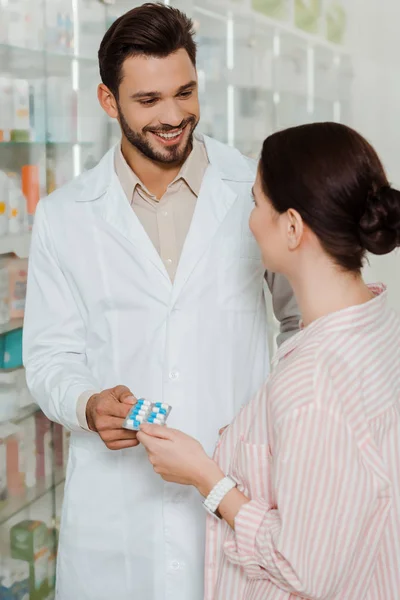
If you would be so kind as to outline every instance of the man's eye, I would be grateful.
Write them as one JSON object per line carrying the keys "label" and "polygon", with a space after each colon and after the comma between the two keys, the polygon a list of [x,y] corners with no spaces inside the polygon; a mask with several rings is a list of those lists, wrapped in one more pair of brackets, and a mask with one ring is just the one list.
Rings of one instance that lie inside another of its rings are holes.
{"label": "man's eye", "polygon": [[144,106],[150,106],[156,103],[157,99],[151,99],[147,100],[144,100],[140,101],[140,104]]}
{"label": "man's eye", "polygon": [[190,97],[192,95],[192,91],[190,90],[191,91],[182,92],[180,95],[180,97],[185,98]]}

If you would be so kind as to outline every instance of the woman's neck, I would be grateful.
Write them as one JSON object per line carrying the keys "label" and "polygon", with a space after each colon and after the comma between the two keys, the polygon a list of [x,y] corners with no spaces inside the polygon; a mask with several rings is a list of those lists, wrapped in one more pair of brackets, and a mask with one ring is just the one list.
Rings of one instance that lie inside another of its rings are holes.
{"label": "woman's neck", "polygon": [[323,257],[314,261],[301,265],[297,272],[288,276],[298,302],[304,326],[308,325],[312,322],[331,313],[356,305],[362,304],[372,299],[374,295],[364,282],[360,274],[341,271],[327,259]]}

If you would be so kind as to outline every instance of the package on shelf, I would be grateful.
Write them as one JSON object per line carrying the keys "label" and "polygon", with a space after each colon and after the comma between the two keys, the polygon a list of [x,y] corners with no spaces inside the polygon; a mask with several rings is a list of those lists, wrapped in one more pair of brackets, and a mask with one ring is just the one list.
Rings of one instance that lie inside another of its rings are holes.
{"label": "package on shelf", "polygon": [[15,383],[11,382],[5,382],[0,380],[0,423],[4,423],[5,421],[13,419],[17,414],[19,406],[17,389]]}
{"label": "package on shelf", "polygon": [[347,13],[343,2],[336,0],[331,0],[326,7],[326,36],[328,40],[334,43],[343,43],[346,34],[347,24]]}
{"label": "package on shelf", "polygon": [[72,53],[74,46],[74,33],[72,3],[67,3],[63,0],[53,0],[46,3],[46,44],[50,51],[62,53]]}
{"label": "package on shelf", "polygon": [[[12,234],[18,234],[24,232],[27,228],[27,216],[26,201],[22,191],[22,187],[20,175],[13,171],[9,171],[5,174],[8,180],[4,181],[4,176],[2,176],[3,184],[3,200],[8,219],[8,229],[7,233]],[[4,224],[3,232],[5,228],[5,224]]]}
{"label": "package on shelf", "polygon": [[24,318],[27,287],[28,265],[28,259],[22,259],[14,257],[8,260],[7,267],[8,267],[9,295],[10,319],[19,319]]}
{"label": "package on shelf", "polygon": [[0,371],[5,370],[22,368],[23,364],[22,353],[22,328],[5,333],[7,334],[0,335]]}
{"label": "package on shelf", "polygon": [[2,14],[1,18],[2,24],[0,28],[0,42],[24,48],[38,49],[43,47],[43,18],[41,12],[41,0],[8,0],[2,7]]}
{"label": "package on shelf", "polygon": [[36,474],[37,470],[36,435],[36,425],[34,417],[33,415],[28,418],[23,420],[20,424],[20,450],[22,453],[22,466],[25,476],[25,487],[29,489],[35,486],[37,482]]}
{"label": "package on shelf", "polygon": [[321,29],[322,0],[294,0],[294,15],[295,25],[299,28],[309,33],[319,33]]}
{"label": "package on shelf", "polygon": [[7,490],[5,494],[7,498],[23,495],[25,488],[24,457],[22,443],[22,436],[20,428],[16,425],[11,423],[5,423],[0,426],[0,441],[3,447],[2,456],[6,461],[6,474]]}
{"label": "package on shelf", "polygon": [[13,86],[11,77],[1,76],[0,79],[0,142],[5,142],[10,141],[10,133],[12,128],[13,114]]}
{"label": "package on shelf", "polygon": [[26,211],[27,215],[28,229],[32,230],[35,212],[38,203],[40,199],[40,181],[39,166],[35,164],[22,165],[21,171],[22,183],[22,190],[26,203]]}
{"label": "package on shelf", "polygon": [[29,566],[26,562],[6,556],[0,557],[0,598],[3,600],[27,600],[29,597]]}
{"label": "package on shelf", "polygon": [[0,511],[4,504],[7,500],[8,496],[7,477],[7,454],[6,437],[5,432],[2,432],[3,427],[0,424]]}
{"label": "package on shelf", "polygon": [[72,83],[69,77],[49,76],[47,80],[47,87],[48,125],[47,136],[49,142],[74,142],[76,139],[76,95],[72,88]]}
{"label": "package on shelf", "polygon": [[[10,318],[9,288],[9,279],[8,262],[5,258],[0,261],[0,325],[3,325],[9,322]],[[1,217],[0,220],[1,223]]]}
{"label": "package on shelf", "polygon": [[51,527],[48,531],[49,562],[48,567],[48,580],[49,590],[54,590],[56,582],[56,565],[58,544],[59,532],[57,527]]}
{"label": "package on shelf", "polygon": [[48,529],[45,523],[40,521],[25,520],[12,527],[10,533],[10,549],[12,557],[27,562],[29,566],[29,584],[30,600],[42,600],[46,599],[49,593],[48,573],[49,561],[49,540]]}
{"label": "package on shelf", "polygon": [[252,0],[251,5],[254,10],[274,19],[287,20],[290,15],[290,6],[288,0]]}
{"label": "package on shelf", "polygon": [[42,412],[37,412],[35,415],[36,439],[36,477],[38,481],[49,477],[52,475],[53,467],[53,449],[51,423]]}
{"label": "package on shelf", "polygon": [[30,120],[31,140],[35,142],[46,142],[46,105],[45,101],[46,97],[46,80],[43,78],[34,78],[29,83],[30,111]]}

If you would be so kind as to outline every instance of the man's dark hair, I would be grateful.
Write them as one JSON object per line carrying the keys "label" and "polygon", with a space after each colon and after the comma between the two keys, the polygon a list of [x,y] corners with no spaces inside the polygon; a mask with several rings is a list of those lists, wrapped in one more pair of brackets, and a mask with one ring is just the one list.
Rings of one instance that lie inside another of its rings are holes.
{"label": "man's dark hair", "polygon": [[102,81],[118,99],[119,86],[122,80],[122,69],[124,61],[129,57],[142,56],[166,57],[182,48],[186,50],[194,66],[196,66],[196,44],[194,40],[193,21],[178,9],[158,3],[146,3],[131,10],[120,17],[110,26],[103,38],[98,53],[100,73]]}

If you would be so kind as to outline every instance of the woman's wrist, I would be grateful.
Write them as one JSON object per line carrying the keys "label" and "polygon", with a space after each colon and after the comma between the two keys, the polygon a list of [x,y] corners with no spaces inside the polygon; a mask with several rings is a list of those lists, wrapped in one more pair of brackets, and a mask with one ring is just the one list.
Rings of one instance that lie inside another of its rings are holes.
{"label": "woman's wrist", "polygon": [[203,497],[207,497],[211,491],[218,482],[226,476],[215,461],[209,458],[199,470],[198,476],[196,478],[195,486]]}

